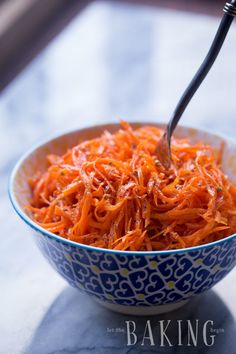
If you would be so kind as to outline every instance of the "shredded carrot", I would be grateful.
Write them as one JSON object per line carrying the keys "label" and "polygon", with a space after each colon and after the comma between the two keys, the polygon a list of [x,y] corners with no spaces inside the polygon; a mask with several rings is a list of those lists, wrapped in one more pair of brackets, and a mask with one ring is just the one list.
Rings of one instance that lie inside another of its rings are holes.
{"label": "shredded carrot", "polygon": [[192,145],[186,140],[172,138],[172,162],[170,170],[165,170],[157,158],[156,147],[163,132],[160,128],[146,126],[133,130],[127,122],[121,122],[122,128],[114,134],[105,131],[101,137],[81,143],[66,152],[64,156],[48,155],[49,168],[43,173],[37,172],[29,182],[32,189],[32,200],[27,208],[33,220],[47,230],[69,240],[89,245],[110,249],[132,251],[150,251],[186,248],[215,241],[228,236],[236,231],[236,188],[221,169],[222,151],[223,147],[217,152],[210,146],[202,142]]}

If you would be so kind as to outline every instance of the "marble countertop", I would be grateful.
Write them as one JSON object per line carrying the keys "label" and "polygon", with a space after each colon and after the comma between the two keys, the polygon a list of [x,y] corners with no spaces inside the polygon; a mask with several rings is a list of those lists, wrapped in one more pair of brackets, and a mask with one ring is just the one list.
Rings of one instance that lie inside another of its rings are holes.
{"label": "marble countertop", "polygon": [[[180,95],[200,63],[217,28],[218,18],[141,6],[124,5],[105,2],[96,2],[83,11],[9,86],[0,96],[0,215],[2,235],[0,246],[1,255],[0,266],[1,301],[0,324],[0,354],[55,354],[94,353],[98,354],[123,353],[193,353],[236,354],[236,271],[232,272],[212,290],[194,299],[184,307],[172,313],[150,317],[135,317],[116,314],[104,309],[84,295],[69,287],[49,266],[34,244],[30,232],[13,211],[7,196],[7,182],[10,171],[21,154],[35,143],[67,130],[109,121],[117,122],[121,119],[133,120],[167,121]],[[182,124],[205,128],[236,137],[236,117],[236,68],[234,64],[236,56],[236,24],[234,24],[217,62],[184,115]],[[213,321],[216,336],[214,345],[209,347],[204,343],[201,331],[197,348],[187,345],[187,319],[194,323],[198,319],[202,325],[209,320]],[[169,336],[175,344],[177,339],[176,320],[183,320],[185,346],[160,347],[156,332],[160,320],[172,320]],[[126,321],[134,321],[137,327],[137,342],[135,346],[127,346]],[[151,346],[147,339],[142,347],[142,338],[148,319],[152,327],[155,345]]]}

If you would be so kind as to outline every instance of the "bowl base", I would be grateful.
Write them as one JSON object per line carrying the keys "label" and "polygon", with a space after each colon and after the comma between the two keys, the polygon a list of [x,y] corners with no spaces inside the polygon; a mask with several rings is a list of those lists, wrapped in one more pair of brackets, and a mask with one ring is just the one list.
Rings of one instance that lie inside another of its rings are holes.
{"label": "bowl base", "polygon": [[153,306],[131,306],[115,304],[105,302],[98,299],[95,299],[96,303],[97,302],[102,306],[112,311],[128,315],[147,316],[160,314],[170,312],[175,310],[181,307],[186,304],[189,300],[189,299],[184,300],[179,302],[161,305]]}

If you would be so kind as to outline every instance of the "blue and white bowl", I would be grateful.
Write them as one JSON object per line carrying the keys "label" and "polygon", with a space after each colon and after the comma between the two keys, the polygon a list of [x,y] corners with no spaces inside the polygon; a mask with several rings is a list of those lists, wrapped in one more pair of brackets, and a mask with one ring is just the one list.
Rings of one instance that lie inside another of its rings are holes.
{"label": "blue and white bowl", "polygon": [[[24,211],[24,206],[29,203],[30,193],[28,182],[29,178],[37,170],[46,168],[45,156],[50,153],[62,154],[69,148],[86,139],[90,139],[100,135],[106,128],[112,132],[118,129],[118,125],[112,124],[89,128],[68,133],[47,142],[30,151],[18,162],[11,176],[9,192],[12,204],[19,216],[33,229],[36,242],[41,251],[56,271],[71,285],[92,297],[104,306],[112,310],[127,314],[146,315],[161,313],[176,309],[188,301],[191,297],[204,292],[211,288],[233,269],[236,263],[236,234],[216,242],[196,247],[177,250],[145,252],[116,251],[88,246],[67,240],[47,231],[35,223]],[[223,169],[236,184],[236,143],[227,138],[223,138],[209,133],[190,128],[179,127],[176,132],[176,137],[188,137],[193,143],[200,140],[206,142],[217,148],[223,140],[225,144],[223,160]],[[134,127],[141,126],[137,122]]]}

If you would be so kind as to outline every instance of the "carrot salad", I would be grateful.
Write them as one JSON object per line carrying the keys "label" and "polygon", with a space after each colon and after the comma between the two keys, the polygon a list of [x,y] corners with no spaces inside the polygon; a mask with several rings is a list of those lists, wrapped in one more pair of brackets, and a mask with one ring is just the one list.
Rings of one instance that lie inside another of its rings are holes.
{"label": "carrot salad", "polygon": [[133,130],[127,122],[121,122],[121,129],[113,135],[106,130],[101,137],[80,143],[68,151],[62,156],[48,155],[49,168],[43,173],[37,173],[30,181],[32,192],[32,200],[27,208],[33,220],[45,229],[62,237],[79,243],[108,249],[134,251],[148,251],[186,248],[215,241],[236,232],[236,189],[221,169],[221,159],[222,151],[216,152],[212,147],[201,142],[192,145],[186,140],[172,138],[172,167],[166,171],[157,158],[156,148],[163,131],[157,127],[146,126]]}

